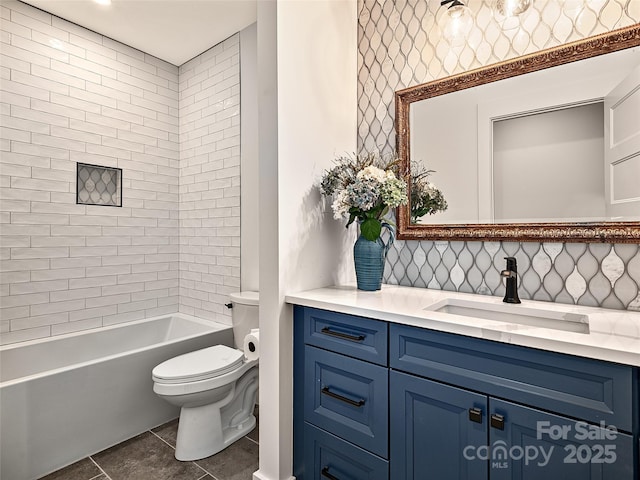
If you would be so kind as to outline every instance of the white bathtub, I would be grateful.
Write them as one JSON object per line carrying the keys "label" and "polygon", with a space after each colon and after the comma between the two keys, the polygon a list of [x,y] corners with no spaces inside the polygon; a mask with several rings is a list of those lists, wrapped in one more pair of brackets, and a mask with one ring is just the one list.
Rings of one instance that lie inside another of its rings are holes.
{"label": "white bathtub", "polygon": [[26,480],[35,479],[177,417],[180,410],[154,395],[151,371],[154,366],[176,355],[217,344],[233,345],[232,327],[181,314],[165,316],[0,347],[0,477],[4,480]]}

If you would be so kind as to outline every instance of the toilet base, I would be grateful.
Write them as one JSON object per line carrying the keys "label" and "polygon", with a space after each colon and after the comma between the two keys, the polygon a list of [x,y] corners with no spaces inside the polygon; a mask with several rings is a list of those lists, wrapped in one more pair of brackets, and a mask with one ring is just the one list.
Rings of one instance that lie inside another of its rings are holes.
{"label": "toilet base", "polygon": [[[222,431],[222,437],[215,434],[221,431],[208,428],[203,428],[183,429],[183,434],[181,439],[179,427],[178,439],[176,443],[175,458],[180,461],[192,461],[202,459],[216,454],[253,430],[256,425],[256,417],[252,415],[240,425],[236,427],[228,427]],[[184,421],[181,413],[180,424]]]}
{"label": "toilet base", "polygon": [[182,407],[179,420],[175,454],[176,459],[182,461],[190,461],[202,459],[218,453],[254,429],[256,424],[256,419],[252,412],[255,406],[258,383],[258,368],[253,368],[240,378],[225,398],[215,403],[192,407]]}

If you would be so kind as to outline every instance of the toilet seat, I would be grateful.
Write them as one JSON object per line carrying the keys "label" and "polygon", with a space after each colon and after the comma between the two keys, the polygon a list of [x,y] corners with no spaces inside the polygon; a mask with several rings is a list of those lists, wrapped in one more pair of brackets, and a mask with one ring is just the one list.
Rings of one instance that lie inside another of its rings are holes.
{"label": "toilet seat", "polygon": [[243,364],[244,356],[242,351],[223,345],[213,346],[178,356],[168,360],[156,366],[152,372],[153,381],[165,384],[177,384],[189,382],[195,382],[215,378],[231,372],[237,369]]}
{"label": "toilet seat", "polygon": [[202,380],[194,381],[183,380],[182,382],[167,382],[163,380],[154,378],[154,383],[153,390],[158,394],[167,397],[179,396],[203,392],[230,384],[234,382],[248,371],[258,367],[258,360],[249,361],[247,360],[242,362],[241,366],[229,372],[210,378]]}

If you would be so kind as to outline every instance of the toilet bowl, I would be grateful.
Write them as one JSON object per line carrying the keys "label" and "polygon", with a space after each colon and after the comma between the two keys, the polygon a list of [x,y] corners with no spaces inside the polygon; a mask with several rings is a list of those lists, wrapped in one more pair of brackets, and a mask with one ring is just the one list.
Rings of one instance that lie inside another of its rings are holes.
{"label": "toilet bowl", "polygon": [[[177,435],[175,455],[176,459],[186,461],[201,459],[219,452],[255,428],[256,420],[253,414],[258,387],[258,360],[248,360],[242,350],[224,345],[216,345],[172,358],[156,366],[153,370],[154,392],[166,401],[181,408]],[[251,328],[257,328],[258,297],[256,292],[243,292],[230,295],[233,308],[232,314],[235,344],[241,348],[243,340]]]}

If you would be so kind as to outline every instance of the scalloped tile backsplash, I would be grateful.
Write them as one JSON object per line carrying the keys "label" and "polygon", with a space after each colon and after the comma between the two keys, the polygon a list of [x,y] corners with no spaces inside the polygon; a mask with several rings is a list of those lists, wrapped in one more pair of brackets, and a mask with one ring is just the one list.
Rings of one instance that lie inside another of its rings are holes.
{"label": "scalloped tile backsplash", "polygon": [[[640,22],[640,2],[617,0],[536,0],[517,24],[504,23],[493,15],[490,1],[471,0],[467,2],[477,19],[465,46],[453,48],[442,38],[439,19],[445,12],[438,1],[414,0],[359,0],[358,149],[391,151],[395,145],[394,116],[394,94],[397,90],[566,43]],[[505,291],[499,273],[504,266],[504,255],[517,257],[520,298],[621,309],[640,310],[640,245],[518,242],[468,242],[396,241],[388,254],[384,277],[386,283],[500,296]]]}

